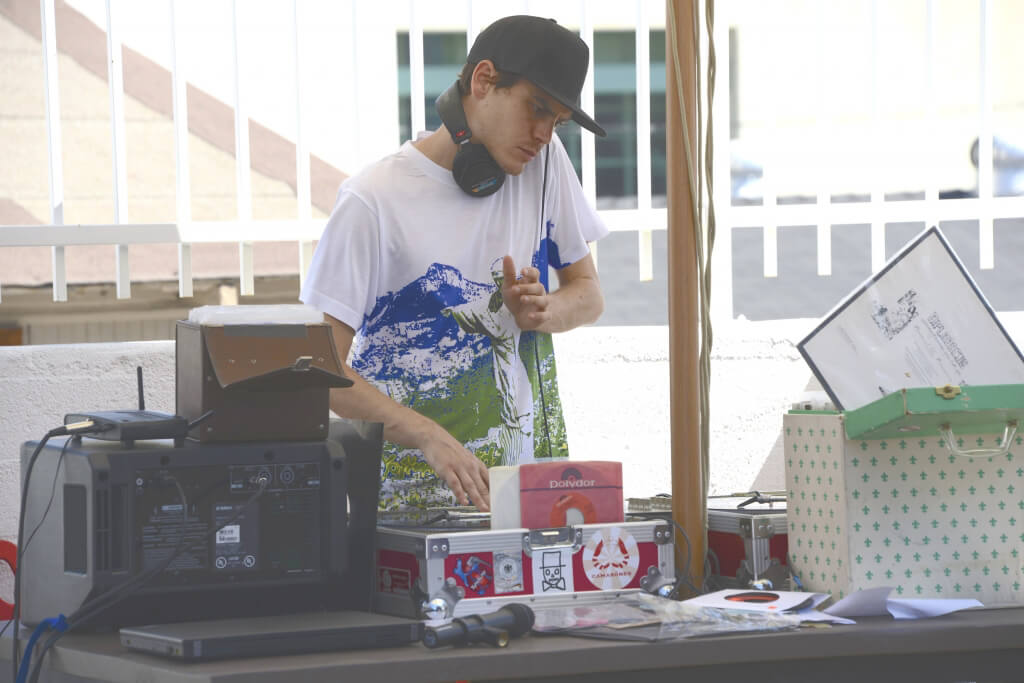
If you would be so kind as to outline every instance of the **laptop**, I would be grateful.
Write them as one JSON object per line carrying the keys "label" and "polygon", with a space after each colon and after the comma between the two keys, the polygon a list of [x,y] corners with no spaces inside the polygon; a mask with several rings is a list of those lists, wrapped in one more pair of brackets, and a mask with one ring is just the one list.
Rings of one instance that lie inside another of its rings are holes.
{"label": "laptop", "polygon": [[120,628],[120,639],[123,646],[135,650],[181,660],[191,661],[258,656],[268,656],[395,646],[420,641],[424,627],[420,621],[368,612],[339,611],[295,614],[275,616],[159,624]]}

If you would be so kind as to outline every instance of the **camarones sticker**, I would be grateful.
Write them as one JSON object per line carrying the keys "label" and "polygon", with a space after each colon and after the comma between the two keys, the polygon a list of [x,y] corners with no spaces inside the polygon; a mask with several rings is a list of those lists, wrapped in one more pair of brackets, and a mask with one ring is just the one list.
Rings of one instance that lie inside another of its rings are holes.
{"label": "camarones sticker", "polygon": [[583,549],[583,568],[587,577],[596,588],[603,590],[623,588],[633,580],[637,573],[640,561],[638,544],[632,534],[618,527],[607,527],[595,531]]}

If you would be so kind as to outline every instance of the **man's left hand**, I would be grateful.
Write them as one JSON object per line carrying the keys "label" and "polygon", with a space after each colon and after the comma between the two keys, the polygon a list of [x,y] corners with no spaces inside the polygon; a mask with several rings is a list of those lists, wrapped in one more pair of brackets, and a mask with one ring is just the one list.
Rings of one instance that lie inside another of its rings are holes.
{"label": "man's left hand", "polygon": [[526,267],[518,274],[512,256],[506,255],[503,259],[503,275],[502,296],[504,304],[513,315],[519,328],[523,330],[536,330],[552,317],[548,310],[549,296],[544,286],[540,281],[540,271],[533,267]]}

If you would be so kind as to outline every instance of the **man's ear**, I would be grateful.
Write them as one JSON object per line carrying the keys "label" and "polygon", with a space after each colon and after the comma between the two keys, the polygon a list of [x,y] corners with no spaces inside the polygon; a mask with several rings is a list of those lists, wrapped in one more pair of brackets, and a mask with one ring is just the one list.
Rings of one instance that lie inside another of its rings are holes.
{"label": "man's ear", "polygon": [[498,77],[498,72],[492,61],[486,59],[478,62],[473,71],[470,82],[472,96],[480,98],[487,94],[497,81]]}

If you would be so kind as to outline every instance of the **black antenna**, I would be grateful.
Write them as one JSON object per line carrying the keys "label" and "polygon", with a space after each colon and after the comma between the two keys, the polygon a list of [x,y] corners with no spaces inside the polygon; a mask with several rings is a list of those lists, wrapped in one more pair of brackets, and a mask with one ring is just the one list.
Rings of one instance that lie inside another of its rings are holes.
{"label": "black antenna", "polygon": [[138,398],[138,407],[139,411],[145,411],[145,406],[143,384],[143,371],[142,366],[137,366],[137,376]]}

